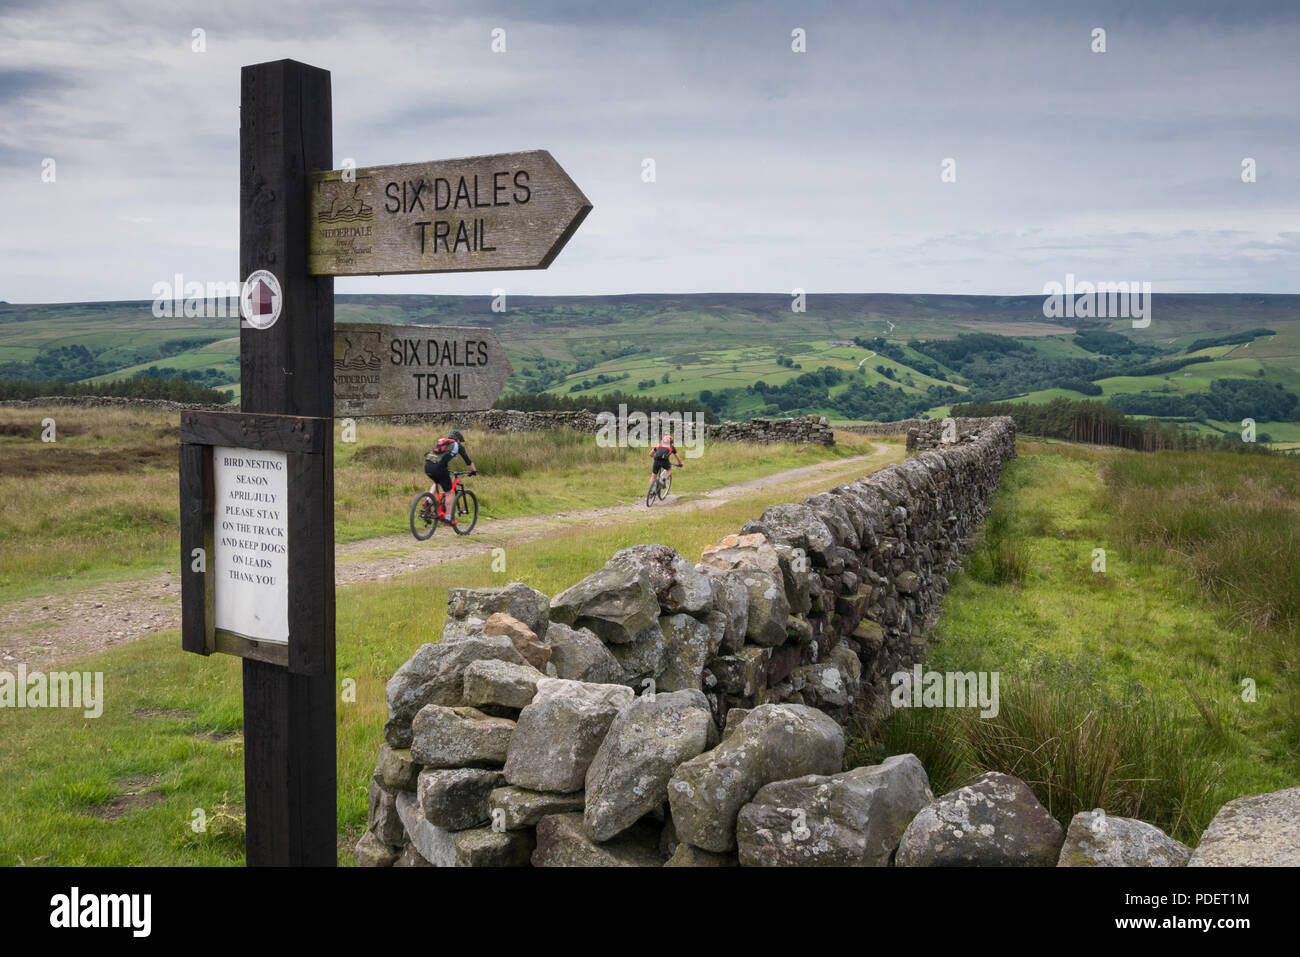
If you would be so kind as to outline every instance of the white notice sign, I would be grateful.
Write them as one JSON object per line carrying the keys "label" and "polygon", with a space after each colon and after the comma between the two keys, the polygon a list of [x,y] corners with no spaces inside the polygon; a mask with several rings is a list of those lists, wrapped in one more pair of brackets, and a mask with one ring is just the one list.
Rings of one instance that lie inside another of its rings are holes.
{"label": "white notice sign", "polygon": [[287,452],[213,447],[215,499],[213,541],[215,627],[252,639],[283,643],[288,641],[288,563]]}

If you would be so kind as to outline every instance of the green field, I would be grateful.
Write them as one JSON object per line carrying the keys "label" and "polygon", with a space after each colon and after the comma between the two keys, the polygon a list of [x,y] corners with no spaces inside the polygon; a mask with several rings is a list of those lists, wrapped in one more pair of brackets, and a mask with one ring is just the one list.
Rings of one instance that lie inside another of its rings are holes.
{"label": "green field", "polygon": [[233,336],[149,362],[144,362],[122,368],[114,372],[84,380],[88,382],[100,382],[127,377],[144,372],[149,366],[165,366],[184,371],[212,369],[224,372],[231,387],[238,389],[240,374],[239,349],[239,337]]}
{"label": "green field", "polygon": [[[865,384],[886,383],[912,395],[924,394],[926,386],[952,384],[961,392],[968,387],[920,373],[901,363],[861,347],[832,345],[838,340],[817,340],[784,346],[754,346],[721,350],[624,357],[601,363],[545,390],[550,395],[600,396],[616,388],[644,396],[670,398],[695,398],[702,391],[741,387],[759,381],[779,386],[807,371],[827,366],[851,372]],[[574,388],[600,375],[620,377],[617,382],[592,384],[589,388]],[[778,365],[778,356],[788,356],[799,368]],[[891,380],[876,370],[878,365],[894,371],[896,378]],[[810,414],[834,414],[824,406],[806,409]],[[831,388],[833,396],[847,388],[847,384]],[[755,397],[750,405],[757,407],[763,403]],[[669,382],[660,381],[666,373]]]}
{"label": "green field", "polygon": [[[819,413],[841,422],[864,418],[839,409],[877,408],[841,402],[852,387],[895,389],[908,414],[944,415],[953,399],[922,404],[928,387],[952,387],[960,396],[1038,402],[1083,394],[1051,383],[1068,379],[1053,374],[1021,390],[1010,384],[993,396],[965,369],[945,364],[906,345],[914,340],[934,342],[974,332],[1009,337],[1032,352],[1015,361],[1026,372],[1043,363],[1108,361],[1073,340],[1074,327],[1043,319],[1041,297],[914,296],[841,294],[809,296],[806,311],[793,312],[790,298],[778,295],[715,294],[584,297],[510,297],[505,312],[492,312],[490,297],[420,296],[338,296],[337,321],[480,325],[496,330],[515,369],[505,390],[590,401],[614,392],[693,401],[711,394],[722,417]],[[1300,296],[1171,295],[1155,297],[1151,326],[1134,330],[1126,320],[1094,322],[1087,330],[1106,329],[1159,352],[1151,358],[1215,357],[1167,374],[1096,377],[1102,399],[1130,393],[1196,397],[1218,379],[1257,379],[1300,395]],[[238,392],[238,321],[233,318],[154,318],[149,302],[48,305],[0,305],[0,379],[12,378],[51,349],[80,345],[94,354],[96,369],[84,381],[99,383],[160,367],[209,375],[211,384]],[[780,389],[821,368],[840,370],[845,380],[789,402],[750,389],[758,382]],[[1183,354],[1200,339],[1255,328],[1274,331],[1249,343],[1214,345]],[[1299,416],[1279,423],[1256,416],[1259,429],[1288,442]],[[855,337],[867,342],[879,336],[901,351],[901,362],[852,343]]]}

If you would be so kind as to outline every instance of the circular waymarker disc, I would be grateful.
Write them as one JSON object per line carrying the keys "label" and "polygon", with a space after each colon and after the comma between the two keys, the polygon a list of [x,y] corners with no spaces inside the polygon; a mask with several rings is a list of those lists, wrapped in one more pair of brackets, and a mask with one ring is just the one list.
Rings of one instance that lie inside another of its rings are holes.
{"label": "circular waymarker disc", "polygon": [[266,270],[256,270],[247,277],[243,284],[240,301],[240,311],[242,318],[255,328],[264,329],[271,327],[279,319],[283,299],[280,283],[274,274]]}

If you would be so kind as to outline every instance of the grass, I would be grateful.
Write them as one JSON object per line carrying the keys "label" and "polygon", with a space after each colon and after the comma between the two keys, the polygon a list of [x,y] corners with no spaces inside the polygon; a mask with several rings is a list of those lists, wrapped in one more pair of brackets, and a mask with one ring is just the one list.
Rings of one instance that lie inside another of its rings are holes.
{"label": "grass", "polygon": [[927,768],[935,793],[946,793],[989,769],[1021,777],[1064,828],[1076,813],[1101,808],[1112,815],[1138,818],[1155,824],[1191,846],[1230,793],[1220,781],[1221,764],[1201,752],[1225,748],[1223,730],[1180,719],[1157,699],[1136,692],[1119,698],[1095,690],[1096,675],[1067,665],[1028,672],[999,693],[999,714],[984,720],[976,710],[903,711],[886,726],[874,748],[879,754],[916,753]]}
{"label": "grass", "polygon": [[[139,576],[175,566],[178,550],[177,414],[151,410],[56,407],[47,409],[0,409],[0,601],[108,580]],[[594,437],[561,431],[520,435],[468,433],[468,445],[482,476],[471,481],[486,520],[613,505],[643,496],[647,470],[642,450],[597,447]],[[423,455],[435,439],[432,428],[389,425],[362,419],[355,443],[335,442],[336,537],[341,543],[404,531],[410,501],[429,484],[422,471]],[[868,450],[869,440],[847,434],[834,448],[708,443],[700,457],[686,460],[690,489],[702,491],[771,473],[789,466],[850,457]],[[41,421],[54,417],[57,442],[41,442]]]}
{"label": "grass", "polygon": [[1009,533],[1010,521],[1007,507],[993,509],[986,520],[984,532],[979,544],[969,558],[967,565],[968,572],[975,580],[992,585],[1023,584],[1030,562],[1030,552],[1028,544],[1020,537]]}
{"label": "grass", "polygon": [[1120,524],[1120,539],[1152,562],[1172,553],[1211,599],[1247,628],[1295,633],[1300,627],[1300,462],[1218,453],[1192,457],[1171,453],[1119,457],[1109,465],[1105,477]]}
{"label": "grass", "polygon": [[[609,360],[581,372],[574,373],[545,391],[558,395],[602,394],[615,387],[642,395],[666,397],[695,397],[700,391],[742,387],[761,380],[770,385],[780,385],[805,373],[829,366],[843,370],[865,386],[881,383],[902,389],[908,395],[922,394],[929,385],[953,384],[960,392],[969,387],[933,378],[866,348],[831,345],[835,340],[812,339],[721,349],[699,349],[684,353],[655,354],[648,352]],[[570,393],[572,386],[599,375],[627,375],[626,379]],[[798,370],[777,364],[777,356],[788,356],[801,366]],[[892,370],[897,378],[891,380],[875,370],[878,365]],[[847,390],[849,382],[830,388],[833,395]],[[639,382],[653,380],[655,384],[641,389]],[[667,384],[660,380],[665,372],[670,376]],[[902,383],[905,376],[911,378],[913,385]],[[762,399],[754,399],[754,406],[762,406]]]}
{"label": "grass", "polygon": [[[1010,465],[976,549],[947,597],[926,666],[937,671],[998,671],[1001,711],[989,721],[957,709],[901,710],[874,738],[854,742],[859,763],[910,750],[922,758],[936,794],[953,790],[987,769],[1021,776],[1063,825],[1078,811],[1100,807],[1112,814],[1141,817],[1192,846],[1223,802],[1294,785],[1300,780],[1300,698],[1296,684],[1294,505],[1295,464],[1277,460],[1236,464],[1211,455],[1098,452],[1066,444],[1021,443],[1022,457]],[[1105,571],[1094,571],[1099,549],[1104,550]]]}
{"label": "grass", "polygon": [[[105,709],[97,720],[64,709],[6,711],[0,743],[0,764],[8,773],[0,797],[0,863],[89,864],[242,864],[242,830],[239,820],[243,800],[240,667],[238,660],[217,654],[207,659],[181,652],[178,632],[168,632],[124,645],[77,664],[78,669],[105,673]],[[706,545],[739,528],[769,505],[790,500],[790,491],[775,486],[710,509],[685,513],[666,507],[592,525],[561,525],[547,540],[508,546],[505,571],[493,571],[491,555],[474,556],[388,581],[339,589],[337,600],[337,677],[355,680],[355,701],[341,700],[338,707],[338,815],[341,863],[351,862],[350,847],[365,825],[367,784],[382,737],[385,681],[420,645],[441,635],[448,586],[488,587],[520,579],[552,595],[600,567],[616,549],[649,542],[669,544],[693,560]],[[164,798],[107,820],[100,811],[142,779]],[[195,809],[203,809],[210,826],[202,834],[191,829]],[[827,478],[819,488],[843,481]]]}
{"label": "grass", "polygon": [[[176,417],[118,409],[5,409],[0,409],[0,601],[47,589],[147,572],[178,552],[176,452]],[[41,442],[42,419],[54,418],[56,442]]]}
{"label": "grass", "polygon": [[[593,437],[566,430],[513,434],[467,432],[467,444],[481,476],[467,480],[479,500],[480,516],[489,519],[511,518],[624,504],[644,495],[649,462],[647,449],[601,448]],[[405,520],[405,508],[419,491],[429,488],[422,471],[423,455],[436,439],[431,428],[359,423],[357,444],[336,443],[336,536],[340,542],[399,532]],[[705,491],[779,471],[783,467],[847,458],[870,450],[871,440],[845,434],[831,448],[784,443],[767,446],[732,443],[707,443],[698,458],[685,457],[685,476],[692,491]]]}

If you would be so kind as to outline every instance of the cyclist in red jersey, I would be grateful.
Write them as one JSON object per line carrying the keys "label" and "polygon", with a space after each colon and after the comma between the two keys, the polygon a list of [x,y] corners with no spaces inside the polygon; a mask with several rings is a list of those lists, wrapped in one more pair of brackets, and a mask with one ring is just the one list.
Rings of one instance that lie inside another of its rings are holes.
{"label": "cyclist in red jersey", "polygon": [[669,457],[676,458],[678,467],[685,467],[675,447],[673,437],[669,435],[665,435],[659,444],[652,449],[650,454],[652,458],[652,475],[657,477],[661,469],[671,471],[672,466]]}
{"label": "cyclist in red jersey", "polygon": [[424,467],[426,474],[432,481],[429,492],[434,495],[438,505],[438,516],[445,518],[447,513],[444,507],[445,494],[452,489],[452,478],[449,471],[449,463],[459,454],[474,476],[477,472],[464,446],[464,435],[458,430],[452,429],[447,436],[439,440],[432,451],[427,453]]}

